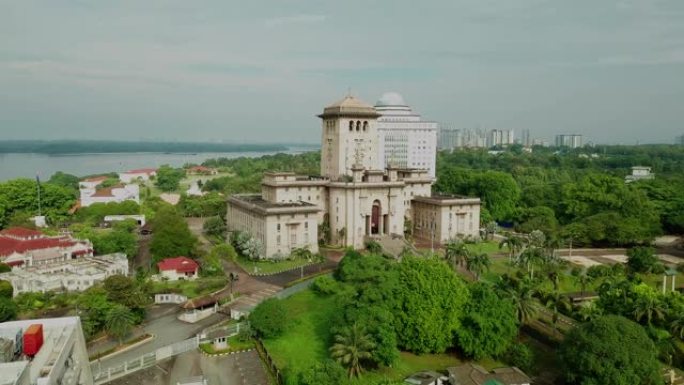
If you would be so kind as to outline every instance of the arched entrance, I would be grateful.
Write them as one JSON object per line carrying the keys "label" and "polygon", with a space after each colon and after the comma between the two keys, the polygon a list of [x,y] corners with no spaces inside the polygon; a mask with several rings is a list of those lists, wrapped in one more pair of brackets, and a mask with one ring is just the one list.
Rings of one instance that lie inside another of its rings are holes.
{"label": "arched entrance", "polygon": [[381,210],[381,205],[379,200],[374,200],[371,213],[371,227],[370,225],[371,234],[379,234],[380,230]]}

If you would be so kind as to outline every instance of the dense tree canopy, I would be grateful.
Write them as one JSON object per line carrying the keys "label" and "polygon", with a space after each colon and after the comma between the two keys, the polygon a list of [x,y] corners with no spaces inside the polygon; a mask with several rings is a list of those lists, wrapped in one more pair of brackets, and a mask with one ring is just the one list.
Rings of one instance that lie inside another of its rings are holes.
{"label": "dense tree canopy", "polygon": [[[0,228],[12,224],[13,218],[22,217],[28,218],[37,215],[39,207],[38,202],[38,185],[36,180],[28,179],[13,179],[0,184]],[[68,211],[76,201],[73,191],[70,188],[50,183],[40,183],[41,201],[41,211],[52,222],[58,222],[63,220],[68,216]]]}
{"label": "dense tree canopy", "polygon": [[457,277],[445,263],[437,259],[423,259],[408,256],[404,258],[399,266],[399,279],[402,284],[396,298],[398,303],[397,324],[397,333],[399,346],[407,350],[418,353],[441,352],[452,346],[455,332],[461,325],[460,320],[463,315],[468,297],[468,290],[461,278]]}
{"label": "dense tree canopy", "polygon": [[569,384],[596,385],[651,385],[662,384],[662,376],[655,346],[643,329],[638,324],[619,316],[604,316],[588,322],[577,327],[566,336],[560,350],[559,354],[565,377]]}
{"label": "dense tree canopy", "polygon": [[160,190],[167,192],[173,191],[177,190],[179,186],[179,182],[185,177],[185,172],[183,169],[179,169],[173,168],[168,165],[163,165],[158,168],[156,177],[155,184]]}
{"label": "dense tree canopy", "polygon": [[288,318],[287,311],[280,299],[274,298],[269,298],[262,302],[250,313],[249,317],[250,325],[255,332],[260,336],[264,338],[275,338],[282,334],[288,326]]}
{"label": "dense tree canopy", "polygon": [[152,239],[150,245],[150,249],[155,259],[158,260],[169,257],[182,256],[193,256],[197,240],[190,230],[184,218],[178,214],[174,207],[162,206],[151,222],[152,230]]}
{"label": "dense tree canopy", "polygon": [[458,345],[467,355],[477,359],[496,356],[505,352],[518,333],[518,325],[516,317],[516,309],[511,301],[499,297],[492,287],[483,283],[478,283],[470,286],[470,295],[460,326],[457,331]]}

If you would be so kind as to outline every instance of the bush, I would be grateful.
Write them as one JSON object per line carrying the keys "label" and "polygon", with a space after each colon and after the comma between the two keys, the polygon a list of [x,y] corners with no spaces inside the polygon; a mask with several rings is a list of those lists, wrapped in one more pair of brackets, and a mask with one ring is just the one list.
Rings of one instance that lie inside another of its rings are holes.
{"label": "bush", "polygon": [[341,385],[347,382],[347,377],[345,369],[337,363],[331,360],[327,360],[321,363],[317,363],[303,372],[299,373],[296,384],[303,385],[317,385],[321,384],[330,385]]}
{"label": "bush", "polygon": [[287,312],[281,300],[274,298],[270,298],[259,304],[252,312],[249,317],[250,324],[255,333],[259,336],[265,338],[272,338],[280,336],[286,330],[288,317]]}
{"label": "bush", "polygon": [[[4,263],[0,263],[0,273],[9,272],[11,271],[11,267],[8,265]],[[683,265],[684,267],[684,264]]]}
{"label": "bush", "polygon": [[5,298],[0,297],[0,322],[9,321],[15,319],[18,311],[17,306],[11,299]]}
{"label": "bush", "polygon": [[372,240],[368,240],[367,242],[366,240],[365,247],[366,249],[369,253],[374,254],[380,255],[382,253],[383,249],[381,245],[381,244],[376,241]]}
{"label": "bush", "polygon": [[7,298],[11,299],[13,296],[13,288],[12,284],[8,281],[4,280],[0,280],[0,297]]}
{"label": "bush", "polygon": [[323,295],[329,295],[336,294],[340,289],[341,284],[329,275],[325,275],[316,279],[312,284],[311,289],[316,292]]}
{"label": "bush", "polygon": [[534,353],[530,347],[523,343],[513,343],[501,357],[503,361],[509,365],[517,367],[522,370],[526,372],[532,371],[535,360]]}
{"label": "bush", "polygon": [[684,273],[684,263],[679,263],[678,265],[677,263],[676,270],[679,271],[677,272]]}
{"label": "bush", "polygon": [[226,230],[226,225],[222,218],[216,216],[207,219],[203,225],[203,232],[209,236],[224,237]]}

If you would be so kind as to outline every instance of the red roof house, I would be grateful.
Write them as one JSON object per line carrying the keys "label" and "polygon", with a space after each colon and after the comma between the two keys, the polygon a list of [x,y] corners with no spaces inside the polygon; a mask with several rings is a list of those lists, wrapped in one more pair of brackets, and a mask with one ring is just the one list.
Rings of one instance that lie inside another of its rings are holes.
{"label": "red roof house", "polygon": [[0,261],[12,265],[31,264],[39,262],[43,263],[77,257],[83,255],[92,255],[92,246],[90,242],[77,240],[67,236],[46,236],[38,231],[19,227],[15,227],[0,231]]}
{"label": "red roof house", "polygon": [[157,264],[161,277],[172,281],[185,279],[190,280],[194,279],[197,277],[199,269],[199,264],[193,260],[189,258],[181,256],[182,257],[168,258],[161,261]]}
{"label": "red roof house", "polygon": [[20,227],[13,227],[0,231],[0,236],[4,237],[8,237],[25,240],[39,238],[44,236],[42,232],[37,230]]}

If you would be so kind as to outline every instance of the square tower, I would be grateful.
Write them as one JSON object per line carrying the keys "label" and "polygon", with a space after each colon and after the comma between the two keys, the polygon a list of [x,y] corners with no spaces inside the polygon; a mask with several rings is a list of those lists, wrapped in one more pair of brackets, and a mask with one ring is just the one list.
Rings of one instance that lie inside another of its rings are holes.
{"label": "square tower", "polygon": [[334,180],[346,175],[351,176],[353,167],[361,168],[367,170],[378,169],[380,164],[378,156],[378,137],[376,125],[377,119],[380,116],[372,106],[352,96],[348,95],[343,99],[325,108],[323,113],[318,116],[322,121],[321,162],[321,175]]}

